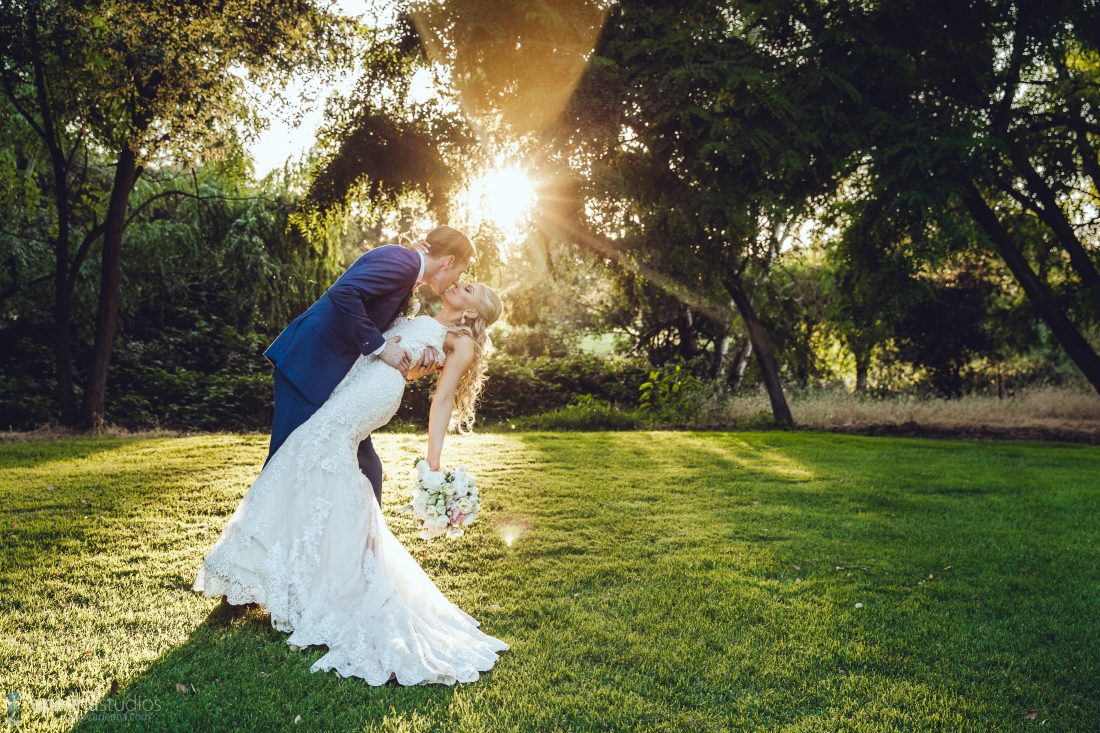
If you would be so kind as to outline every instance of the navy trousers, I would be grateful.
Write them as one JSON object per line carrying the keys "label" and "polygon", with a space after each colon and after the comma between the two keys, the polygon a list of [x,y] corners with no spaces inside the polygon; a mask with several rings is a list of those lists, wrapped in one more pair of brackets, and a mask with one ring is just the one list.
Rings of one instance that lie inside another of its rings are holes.
{"label": "navy trousers", "polygon": [[[274,415],[268,456],[265,465],[295,429],[311,417],[321,405],[309,401],[299,390],[279,369],[274,368]],[[357,457],[361,471],[370,480],[379,506],[381,506],[381,498],[383,471],[381,462],[369,437],[358,445]]]}

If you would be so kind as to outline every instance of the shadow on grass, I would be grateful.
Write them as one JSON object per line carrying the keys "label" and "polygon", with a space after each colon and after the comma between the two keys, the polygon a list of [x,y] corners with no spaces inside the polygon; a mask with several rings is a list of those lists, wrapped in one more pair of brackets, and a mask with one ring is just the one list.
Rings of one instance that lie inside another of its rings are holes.
{"label": "shadow on grass", "polygon": [[[110,547],[110,553],[141,555],[145,549],[163,547],[168,538],[163,529],[188,518],[187,492],[239,491],[240,478],[253,471],[254,459],[239,447],[248,441],[233,436],[218,439],[225,445],[225,455],[209,458],[201,447],[210,438],[86,439],[0,445],[0,498],[3,502],[5,541],[0,549],[4,572],[0,576],[0,591],[17,576],[40,579],[54,577],[60,565],[75,570],[78,557]],[[124,537],[122,546],[114,544]]]}
{"label": "shadow on grass", "polygon": [[310,673],[309,668],[325,652],[322,646],[293,651],[285,642],[286,635],[271,628],[268,615],[258,608],[237,616],[220,604],[197,626],[186,641],[158,659],[113,695],[104,695],[74,726],[73,731],[112,730],[279,730],[300,725],[303,730],[351,730],[376,725],[417,712],[446,709],[456,689],[442,685],[402,687],[393,682],[375,688],[358,678],[341,678],[331,672]]}
{"label": "shadow on grass", "polygon": [[0,470],[41,467],[45,464],[55,463],[61,466],[99,454],[117,450],[135,441],[131,439],[113,439],[79,438],[62,440],[34,440],[0,443]]}
{"label": "shadow on grass", "polygon": [[[300,715],[302,729],[361,729],[448,710],[455,689],[444,685],[371,687],[361,679],[308,671],[325,647],[292,651],[259,609],[237,617],[190,589],[195,570],[261,466],[266,445],[255,437],[227,435],[133,441],[111,441],[96,452],[73,450],[64,443],[53,444],[33,466],[3,470],[0,497],[10,511],[5,518],[0,587],[12,591],[0,604],[10,612],[15,629],[36,629],[38,644],[21,641],[11,674],[26,699],[72,706],[66,720],[80,730],[276,730],[291,727]],[[64,660],[64,668],[42,664],[44,658]],[[111,679],[123,685],[109,693]],[[35,712],[27,704],[27,723]]]}

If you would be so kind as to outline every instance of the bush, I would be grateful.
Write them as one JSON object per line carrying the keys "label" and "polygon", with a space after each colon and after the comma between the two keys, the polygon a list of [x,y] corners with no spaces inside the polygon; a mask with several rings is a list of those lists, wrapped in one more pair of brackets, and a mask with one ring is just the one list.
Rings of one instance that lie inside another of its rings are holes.
{"label": "bush", "polygon": [[[215,321],[200,321],[190,328],[164,328],[150,341],[124,340],[117,346],[108,389],[107,417],[110,423],[132,429],[159,427],[186,430],[270,430],[273,407],[273,383],[271,366],[261,354],[268,338],[255,333],[241,334],[231,327]],[[218,368],[204,369],[203,364],[216,364]]]}
{"label": "bush", "polygon": [[[579,395],[586,395],[621,409],[632,410],[638,403],[639,389],[649,374],[648,364],[642,360],[617,357],[602,357],[581,353],[565,357],[548,357],[528,358],[496,353],[490,357],[487,381],[478,408],[478,423],[484,425],[552,411],[565,407]],[[434,378],[424,378],[409,385],[397,417],[422,425],[426,424]]]}
{"label": "bush", "polygon": [[681,368],[678,364],[673,368],[650,370],[648,379],[640,385],[639,408],[657,419],[674,420],[681,418],[689,421],[693,420],[700,407],[698,396],[701,381]]}
{"label": "bush", "polygon": [[578,396],[567,405],[544,413],[520,417],[508,422],[511,427],[527,430],[631,430],[641,426],[645,419],[635,410],[628,410],[614,405],[606,400],[600,399],[588,394]]}
{"label": "bush", "polygon": [[[272,367],[261,354],[271,337],[253,332],[243,333],[218,318],[185,312],[177,324],[146,333],[145,338],[120,337],[115,349],[107,393],[107,422],[129,429],[165,428],[184,430],[269,430],[273,406]],[[650,368],[643,360],[578,354],[565,357],[526,358],[498,353],[491,356],[487,382],[478,410],[479,426],[565,409],[556,419],[568,424],[626,428],[643,420],[635,413],[641,384],[646,381]],[[49,347],[25,339],[11,352],[20,354],[0,388],[0,411],[5,427],[26,428],[47,422],[57,410],[51,384],[39,376],[53,371]],[[394,422],[426,428],[434,378],[426,377],[408,385],[405,398]],[[571,405],[579,394],[593,401]],[[15,335],[8,333],[8,339],[14,345]]]}
{"label": "bush", "polygon": [[59,410],[56,395],[53,356],[49,346],[33,336],[34,326],[0,330],[0,396],[0,429],[21,429],[39,426],[57,419]]}

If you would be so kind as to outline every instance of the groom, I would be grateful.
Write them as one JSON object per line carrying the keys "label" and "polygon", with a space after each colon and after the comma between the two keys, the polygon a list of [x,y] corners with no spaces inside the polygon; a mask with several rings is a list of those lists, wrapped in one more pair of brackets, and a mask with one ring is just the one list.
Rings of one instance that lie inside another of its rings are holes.
{"label": "groom", "polygon": [[[268,461],[292,432],[318,410],[360,355],[375,355],[410,379],[434,371],[437,356],[433,349],[426,350],[418,366],[410,370],[410,361],[397,336],[387,341],[381,334],[404,308],[413,292],[426,282],[438,296],[457,283],[475,254],[467,236],[448,226],[437,227],[426,235],[426,248],[410,249],[395,245],[380,246],[361,255],[314,304],[292,322],[263,353],[274,365],[275,407]],[[369,436],[357,449],[360,468],[372,484],[377,501],[381,507],[382,465]]]}

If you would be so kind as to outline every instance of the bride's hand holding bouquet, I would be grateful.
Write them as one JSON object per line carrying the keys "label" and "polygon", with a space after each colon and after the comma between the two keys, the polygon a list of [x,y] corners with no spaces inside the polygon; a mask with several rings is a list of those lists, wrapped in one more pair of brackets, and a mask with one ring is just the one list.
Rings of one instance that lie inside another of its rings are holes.
{"label": "bride's hand holding bouquet", "polygon": [[432,470],[424,458],[416,460],[414,478],[410,493],[410,507],[416,517],[422,521],[422,528],[419,535],[422,539],[431,539],[445,533],[449,539],[460,536],[465,532],[463,528],[473,523],[480,509],[480,502],[474,477],[459,467],[453,470]]}

